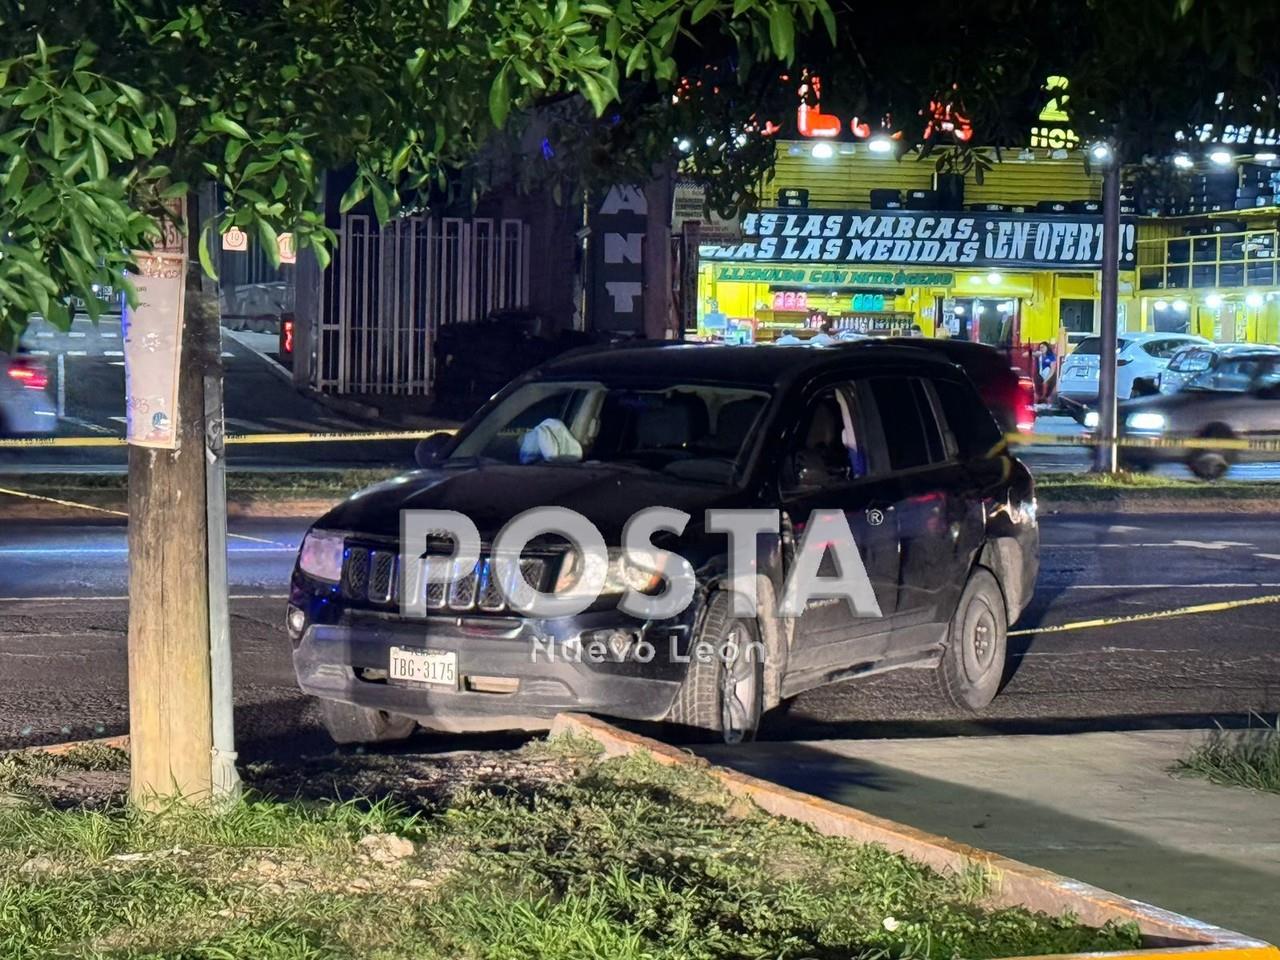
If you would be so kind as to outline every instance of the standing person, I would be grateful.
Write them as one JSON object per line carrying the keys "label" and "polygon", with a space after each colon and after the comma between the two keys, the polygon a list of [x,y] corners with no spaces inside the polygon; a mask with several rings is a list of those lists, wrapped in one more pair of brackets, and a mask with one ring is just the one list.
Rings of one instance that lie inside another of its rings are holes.
{"label": "standing person", "polygon": [[1057,358],[1053,347],[1048,341],[1042,341],[1037,345],[1035,355],[1034,376],[1036,392],[1036,402],[1041,403],[1047,403],[1051,399],[1056,380],[1056,364]]}

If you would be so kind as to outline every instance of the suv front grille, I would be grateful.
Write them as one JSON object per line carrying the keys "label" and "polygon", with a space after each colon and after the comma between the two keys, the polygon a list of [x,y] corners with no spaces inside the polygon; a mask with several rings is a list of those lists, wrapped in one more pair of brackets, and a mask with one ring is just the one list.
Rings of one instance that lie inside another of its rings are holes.
{"label": "suv front grille", "polygon": [[[400,604],[399,566],[397,553],[391,550],[352,545],[346,549],[342,582],[343,593],[347,597],[380,605]],[[506,612],[507,605],[491,560],[486,555],[473,568],[450,583],[430,583],[426,585],[425,604],[427,610],[466,612],[476,610],[488,613]],[[536,590],[545,590],[549,561],[542,557],[521,557],[520,567],[524,580]],[[437,578],[446,572],[444,568],[450,561],[443,557],[427,557],[427,570]]]}

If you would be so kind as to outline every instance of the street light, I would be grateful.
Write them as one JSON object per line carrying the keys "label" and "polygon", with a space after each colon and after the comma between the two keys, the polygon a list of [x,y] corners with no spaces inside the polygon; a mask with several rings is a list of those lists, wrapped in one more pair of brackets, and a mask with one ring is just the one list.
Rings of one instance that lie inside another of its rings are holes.
{"label": "street light", "polygon": [[1100,164],[1107,163],[1111,161],[1113,155],[1110,145],[1105,142],[1099,142],[1092,145],[1089,150],[1090,155],[1093,161]]}
{"label": "street light", "polygon": [[826,142],[820,142],[813,145],[811,152],[811,156],[816,159],[830,159],[834,154],[834,150],[831,144]]}
{"label": "street light", "polygon": [[1205,297],[1205,305],[1212,309],[1216,309],[1222,306],[1223,298],[1218,293],[1211,293]]}
{"label": "street light", "polygon": [[1245,299],[1246,305],[1251,308],[1256,309],[1262,307],[1264,303],[1264,299],[1263,295],[1257,292],[1250,292]]}
{"label": "street light", "polygon": [[1261,162],[1268,162],[1276,160],[1278,155],[1274,152],[1262,152],[1254,155],[1254,160]]}
{"label": "street light", "polygon": [[870,152],[880,154],[889,153],[892,149],[892,144],[889,138],[883,135],[878,135],[868,140],[868,148]]}
{"label": "street light", "polygon": [[988,273],[986,279],[988,284],[993,286],[1001,283],[1003,278],[1000,273],[993,271]]}
{"label": "street light", "polygon": [[1184,153],[1180,153],[1173,157],[1173,162],[1174,166],[1180,169],[1187,170],[1194,167],[1194,162],[1191,157]]}
{"label": "street light", "polygon": [[1158,311],[1163,311],[1167,309],[1168,305],[1167,301],[1161,299],[1156,301],[1155,300],[1154,308]]}
{"label": "street light", "polygon": [[1178,299],[1173,302],[1173,308],[1175,312],[1182,314],[1188,313],[1188,302],[1182,299]]}
{"label": "street light", "polygon": [[1219,166],[1228,166],[1232,163],[1234,158],[1232,152],[1223,148],[1217,148],[1209,153],[1209,158],[1212,163]]}

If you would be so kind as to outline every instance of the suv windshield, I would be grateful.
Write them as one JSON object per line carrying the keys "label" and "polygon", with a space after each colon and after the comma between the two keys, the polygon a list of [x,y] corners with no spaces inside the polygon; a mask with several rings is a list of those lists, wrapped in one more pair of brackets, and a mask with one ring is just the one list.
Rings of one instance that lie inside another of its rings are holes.
{"label": "suv windshield", "polygon": [[687,384],[654,386],[614,385],[591,381],[528,383],[516,389],[464,436],[444,463],[477,460],[514,464],[599,462],[628,464],[694,480],[728,484],[737,479],[755,425],[770,398],[766,392],[717,385]]}

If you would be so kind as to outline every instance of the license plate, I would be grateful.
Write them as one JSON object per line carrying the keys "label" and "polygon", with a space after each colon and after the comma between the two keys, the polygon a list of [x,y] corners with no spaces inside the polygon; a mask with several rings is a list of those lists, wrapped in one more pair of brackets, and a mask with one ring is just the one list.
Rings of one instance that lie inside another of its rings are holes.
{"label": "license plate", "polygon": [[405,681],[451,687],[457,687],[457,656],[456,652],[410,649],[393,646],[390,650],[388,679],[395,681]]}

